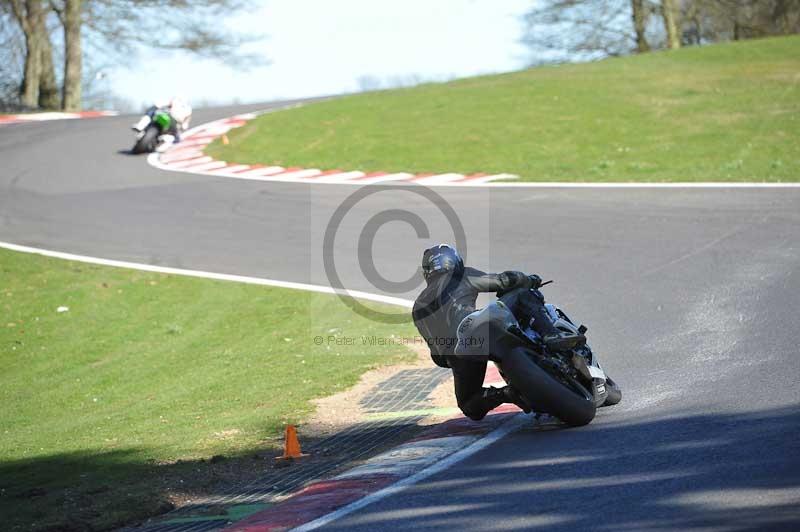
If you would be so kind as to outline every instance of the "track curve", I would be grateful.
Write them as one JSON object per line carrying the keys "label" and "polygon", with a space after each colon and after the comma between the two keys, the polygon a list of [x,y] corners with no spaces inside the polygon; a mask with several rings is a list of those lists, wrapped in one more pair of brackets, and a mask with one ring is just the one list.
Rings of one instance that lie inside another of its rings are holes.
{"label": "track curve", "polygon": [[[373,194],[369,200],[355,205],[337,233],[334,259],[345,287],[370,292],[385,291],[360,273],[358,241],[366,220],[387,210],[404,208],[426,222],[429,236],[421,239],[409,225],[395,221],[380,227],[369,247],[380,275],[395,282],[411,277],[425,243],[455,238],[439,208],[444,201],[459,215],[467,238],[469,262],[483,269],[523,269],[557,280],[545,293],[589,326],[589,335],[605,366],[626,391],[620,406],[604,410],[587,428],[561,431],[523,430],[398,497],[388,498],[330,526],[345,529],[462,527],[466,529],[548,527],[659,529],[668,526],[733,530],[764,527],[793,528],[800,519],[800,447],[795,436],[800,425],[796,328],[800,307],[800,189],[455,189],[437,190],[438,197],[416,198],[401,190]],[[161,171],[123,152],[131,144],[130,116],[0,127],[0,241],[113,259],[314,284],[328,284],[321,244],[330,216],[353,193],[353,188],[242,181]],[[258,105],[197,111],[196,123],[267,107]],[[411,298],[418,287],[407,288],[391,296]]]}

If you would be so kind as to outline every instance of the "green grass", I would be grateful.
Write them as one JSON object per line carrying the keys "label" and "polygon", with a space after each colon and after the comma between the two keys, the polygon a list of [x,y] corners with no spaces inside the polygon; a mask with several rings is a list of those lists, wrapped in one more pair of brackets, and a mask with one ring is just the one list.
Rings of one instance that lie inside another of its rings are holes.
{"label": "green grass", "polygon": [[800,36],[692,48],[606,60],[594,63],[535,68],[511,74],[474,78],[413,88],[350,96],[266,115],[228,134],[230,145],[212,144],[206,152],[219,159],[244,163],[261,163],[331,169],[377,171],[514,173],[530,181],[797,181],[800,177]]}
{"label": "green grass", "polygon": [[[264,470],[286,423],[298,423],[313,409],[308,401],[351,386],[365,370],[409,356],[403,347],[314,347],[313,335],[371,335],[410,334],[411,326],[384,325],[356,316],[335,296],[96,266],[0,250],[0,467],[0,514],[4,530],[83,530],[105,528],[166,510],[169,494],[202,493],[232,471]],[[253,462],[253,453],[266,452],[266,462]],[[68,312],[57,313],[59,306],[70,307]]]}

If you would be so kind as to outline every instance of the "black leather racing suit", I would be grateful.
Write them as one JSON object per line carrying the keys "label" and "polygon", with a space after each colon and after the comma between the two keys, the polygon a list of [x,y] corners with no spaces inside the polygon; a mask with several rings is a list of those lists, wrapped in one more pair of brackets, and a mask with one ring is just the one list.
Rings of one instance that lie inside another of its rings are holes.
{"label": "black leather racing suit", "polygon": [[[480,292],[507,292],[520,288],[530,288],[531,282],[527,275],[516,271],[506,271],[498,274],[486,273],[466,266],[462,271],[446,273],[430,279],[428,285],[416,299],[412,313],[416,327],[429,345],[434,362],[438,365],[453,369],[456,399],[459,407],[465,415],[476,420],[484,417],[489,410],[498,406],[502,401],[495,399],[486,400],[483,385],[488,360],[471,357],[459,357],[454,354],[457,338],[456,331],[462,319],[475,310],[476,300]],[[558,333],[546,315],[543,295],[537,290],[522,290],[510,307],[518,319],[529,321],[533,317],[533,327],[539,334],[546,335]]]}

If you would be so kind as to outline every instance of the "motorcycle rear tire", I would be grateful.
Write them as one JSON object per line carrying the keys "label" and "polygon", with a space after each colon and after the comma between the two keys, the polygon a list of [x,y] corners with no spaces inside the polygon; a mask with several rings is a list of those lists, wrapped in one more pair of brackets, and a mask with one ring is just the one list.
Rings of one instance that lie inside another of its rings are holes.
{"label": "motorcycle rear tire", "polygon": [[135,154],[149,153],[154,151],[157,145],[157,141],[159,133],[159,129],[151,125],[145,130],[144,134],[135,144],[131,152]]}
{"label": "motorcycle rear tire", "polygon": [[560,382],[535,363],[524,348],[518,347],[511,350],[501,361],[502,371],[512,386],[528,400],[529,404],[536,405],[536,408],[557,417],[567,424],[573,426],[582,426],[591,422],[596,414],[596,407],[590,393],[584,389],[582,395],[565,384]]}

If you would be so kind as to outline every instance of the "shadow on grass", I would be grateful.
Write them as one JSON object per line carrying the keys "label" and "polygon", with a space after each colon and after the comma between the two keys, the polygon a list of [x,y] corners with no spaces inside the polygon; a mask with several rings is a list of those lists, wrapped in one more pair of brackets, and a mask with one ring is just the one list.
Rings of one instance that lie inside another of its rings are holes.
{"label": "shadow on grass", "polygon": [[103,452],[71,452],[20,460],[0,462],[0,526],[3,531],[96,531],[134,524],[181,507],[169,517],[223,516],[231,505],[263,502],[273,496],[290,493],[309,481],[335,472],[354,460],[365,458],[413,436],[422,429],[417,424],[419,417],[360,423],[332,436],[322,438],[302,437],[303,449],[310,456],[295,462],[275,461],[281,449],[267,445],[242,450],[236,453],[211,458],[162,463],[147,459],[148,453],[145,449],[130,448]]}
{"label": "shadow on grass", "polygon": [[[406,528],[422,529],[481,528],[493,523],[522,528],[538,524],[554,530],[596,529],[639,530],[722,528],[735,530],[794,529],[800,522],[800,443],[796,437],[800,421],[800,409],[793,407],[760,412],[717,415],[682,415],[654,421],[616,422],[611,410],[587,428],[566,430],[551,426],[528,426],[457,467],[413,487],[401,497],[370,506],[334,527],[345,529]],[[224,458],[163,464],[148,462],[140,449],[69,453],[0,463],[0,509],[4,530],[102,530],[137,522],[172,509],[175,502],[212,514],[220,508],[193,505],[200,497],[224,498],[248,493],[257,495],[304,484],[303,478],[329,474],[352,459],[375,453],[419,430],[412,420],[387,426],[365,423],[334,439],[305,439],[306,448],[314,453],[307,461],[277,468],[275,460],[276,449],[249,449]],[[374,442],[383,440],[357,457],[341,442]]]}

